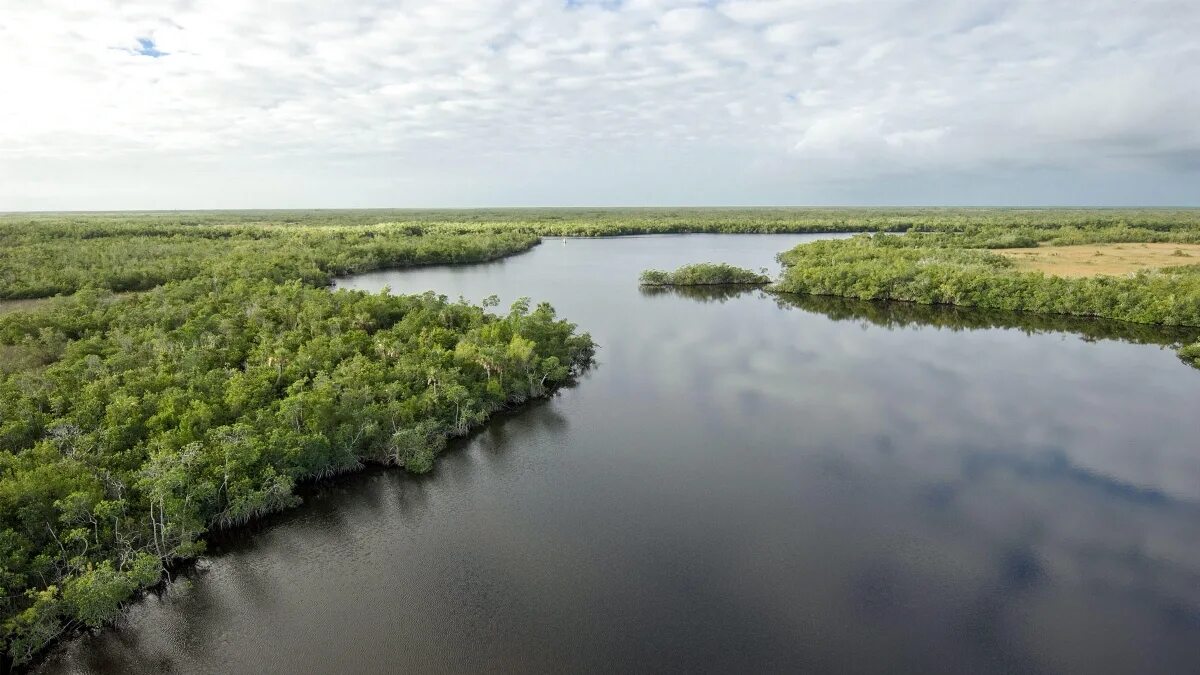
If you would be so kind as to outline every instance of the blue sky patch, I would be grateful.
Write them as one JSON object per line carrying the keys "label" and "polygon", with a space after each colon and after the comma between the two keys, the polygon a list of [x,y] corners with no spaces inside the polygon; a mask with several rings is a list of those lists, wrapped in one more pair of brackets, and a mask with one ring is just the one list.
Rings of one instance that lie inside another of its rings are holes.
{"label": "blue sky patch", "polygon": [[169,54],[158,50],[153,39],[140,36],[137,40],[140,46],[133,51],[137,54],[154,58],[159,58]]}

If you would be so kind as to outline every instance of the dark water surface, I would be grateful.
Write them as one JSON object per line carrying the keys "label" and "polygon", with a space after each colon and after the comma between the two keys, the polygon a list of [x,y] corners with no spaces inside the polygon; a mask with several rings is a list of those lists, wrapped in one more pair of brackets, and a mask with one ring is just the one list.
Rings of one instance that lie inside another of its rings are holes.
{"label": "dark water surface", "polygon": [[512,259],[478,266],[372,273],[342,282],[342,287],[414,293],[430,289],[452,296],[544,299],[592,333],[601,347],[598,367],[553,399],[497,421],[441,458],[433,474],[417,478],[379,469],[337,481],[307,497],[305,506],[222,542],[187,580],[135,605],[118,627],[70,644],[45,670],[125,672],[681,671],[964,672],[1200,672],[1200,373],[1181,364],[1156,330],[1121,325],[816,299],[781,302],[763,293],[643,294],[634,282],[641,269],[708,260],[775,269],[773,254],[811,236],[690,235],[551,241]]}

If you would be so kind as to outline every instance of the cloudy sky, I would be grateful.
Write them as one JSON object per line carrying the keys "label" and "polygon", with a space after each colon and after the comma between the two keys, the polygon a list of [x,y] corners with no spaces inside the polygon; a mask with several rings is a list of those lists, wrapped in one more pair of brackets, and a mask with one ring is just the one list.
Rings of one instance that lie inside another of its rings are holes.
{"label": "cloudy sky", "polygon": [[1195,0],[712,0],[689,2],[668,0],[208,1],[0,0],[0,210],[49,209],[671,204],[1200,204],[1200,3]]}

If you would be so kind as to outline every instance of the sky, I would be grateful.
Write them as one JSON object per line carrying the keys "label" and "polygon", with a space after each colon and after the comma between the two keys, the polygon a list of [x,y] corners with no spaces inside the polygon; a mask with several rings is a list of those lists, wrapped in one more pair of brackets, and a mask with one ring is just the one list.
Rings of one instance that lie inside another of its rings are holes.
{"label": "sky", "polygon": [[703,0],[440,0],[436,1],[0,0],[0,211],[101,209],[689,205],[1200,205],[1200,3],[1195,0]]}

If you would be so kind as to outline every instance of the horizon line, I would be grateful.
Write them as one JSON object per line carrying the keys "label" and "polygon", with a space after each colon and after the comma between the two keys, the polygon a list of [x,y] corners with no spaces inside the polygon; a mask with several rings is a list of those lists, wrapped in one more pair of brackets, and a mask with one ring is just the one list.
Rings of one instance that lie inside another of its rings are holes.
{"label": "horizon line", "polygon": [[746,205],[688,205],[676,204],[654,205],[592,205],[440,206],[297,207],[215,207],[83,209],[36,209],[0,210],[0,216],[48,214],[109,214],[128,213],[132,214],[221,212],[226,213],[318,211],[336,212],[341,211],[499,211],[546,210],[660,210],[677,209],[700,210],[710,209],[717,210],[861,210],[866,211],[934,209],[991,210],[1200,210],[1200,204],[1184,205],[1133,205],[1041,204],[1014,205],[1010,204],[959,205],[948,204],[890,205],[816,204],[810,205],[768,204]]}

